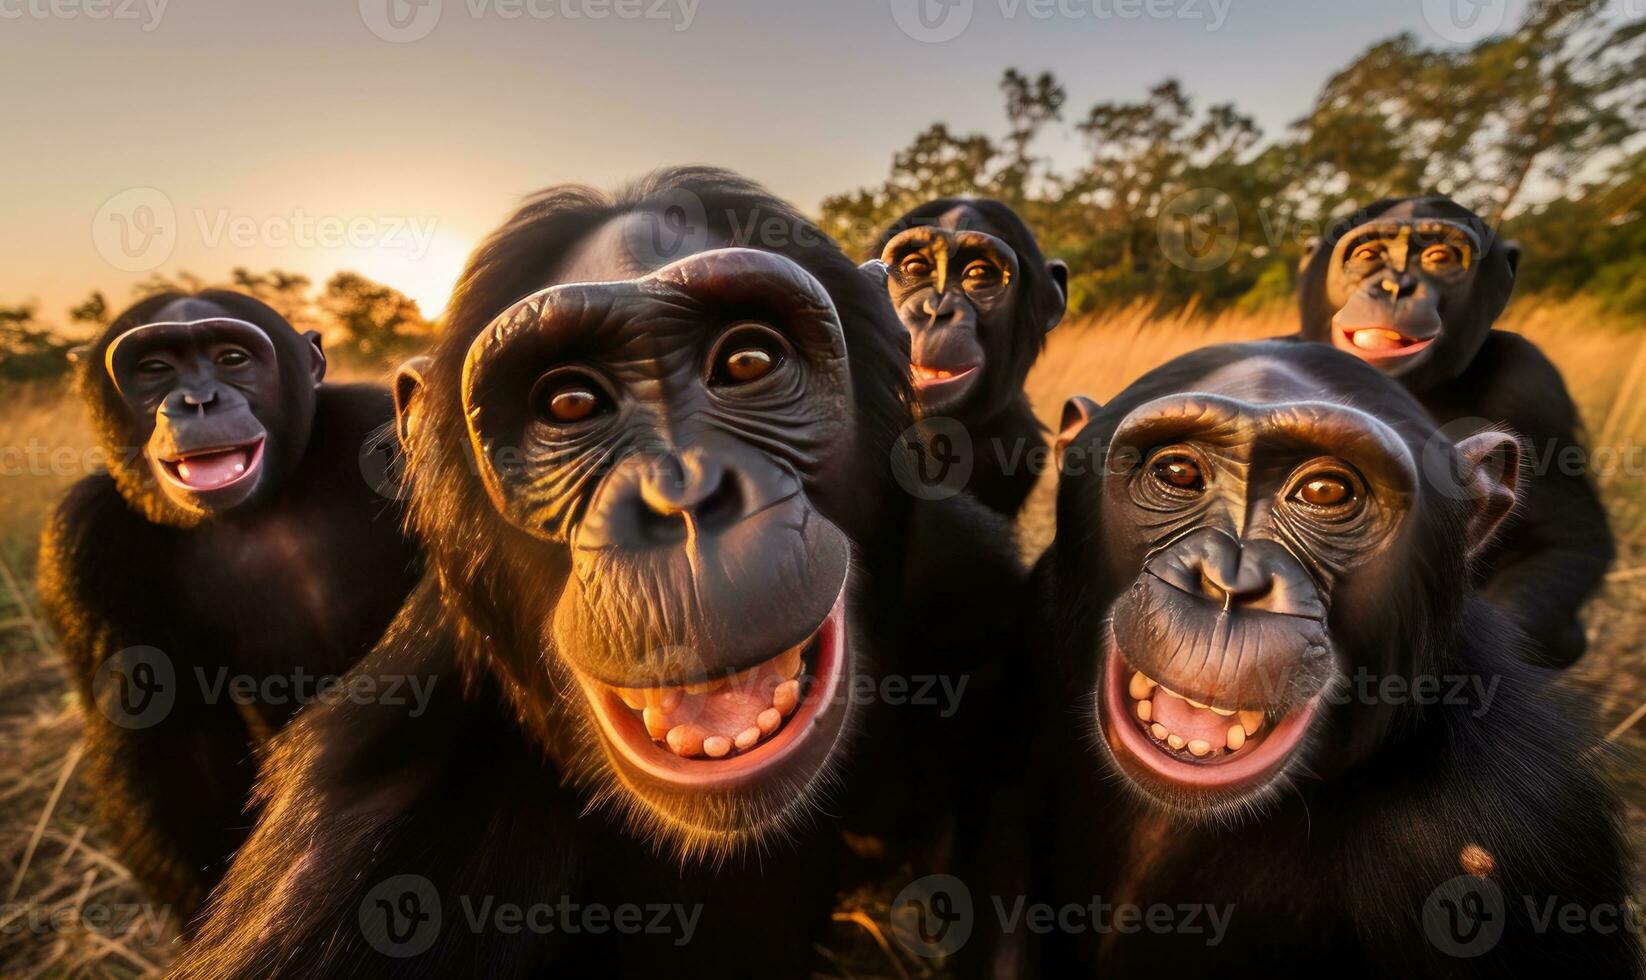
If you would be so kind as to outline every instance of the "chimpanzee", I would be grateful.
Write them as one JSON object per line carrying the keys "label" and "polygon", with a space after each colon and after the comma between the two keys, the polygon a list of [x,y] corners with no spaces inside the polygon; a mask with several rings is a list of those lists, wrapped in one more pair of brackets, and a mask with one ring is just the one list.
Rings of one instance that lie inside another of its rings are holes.
{"label": "chimpanzee", "polygon": [[341,703],[308,713],[279,738],[259,784],[266,814],[236,862],[178,973],[197,977],[380,974],[435,976],[482,971],[489,976],[803,973],[831,909],[842,853],[830,801],[838,801],[850,741],[876,737],[876,715],[896,708],[874,688],[878,670],[901,670],[900,621],[927,615],[902,603],[906,535],[917,501],[895,483],[890,457],[913,412],[895,322],[882,290],[809,222],[751,182],[717,169],[665,170],[612,196],[582,187],[556,187],[531,200],[471,256],[433,358],[404,369],[395,389],[417,527],[433,567],[359,674],[434,676],[433,701],[421,715],[392,704]]}
{"label": "chimpanzee", "polygon": [[1578,415],[1559,373],[1536,346],[1517,334],[1491,329],[1511,294],[1520,251],[1471,211],[1442,196],[1382,200],[1336,225],[1306,261],[1301,280],[1302,338],[1331,344],[1369,362],[1413,391],[1454,439],[1499,423],[1521,435],[1528,450],[1526,478],[1518,510],[1474,566],[1481,594],[1516,619],[1534,641],[1533,656],[1547,666],[1566,666],[1578,658],[1587,644],[1577,611],[1600,585],[1615,550],[1604,509],[1587,472]]}
{"label": "chimpanzee", "polygon": [[1464,570],[1514,504],[1520,452],[1515,436],[1488,429],[1451,442],[1412,396],[1364,362],[1323,346],[1271,341],[1204,348],[1151,371],[1102,408],[1078,399],[1066,406],[1055,543],[1036,571],[1052,621],[1045,721],[1050,824],[1041,830],[1042,900],[1061,914],[1044,947],[1047,973],[1130,976],[1201,970],[1271,975],[1539,976],[1562,964],[1607,977],[1634,976],[1639,952],[1624,925],[1626,887],[1616,801],[1601,781],[1583,708],[1551,685],[1554,674],[1524,662],[1519,632],[1471,593]]}
{"label": "chimpanzee", "polygon": [[151,296],[121,313],[78,362],[77,382],[96,427],[108,468],[75,484],[45,527],[39,562],[40,593],[72,672],[85,723],[86,771],[98,809],[122,859],[154,899],[186,920],[218,877],[252,822],[245,810],[255,771],[254,749],[306,702],[325,694],[322,678],[336,678],[371,648],[417,579],[417,551],[400,529],[400,512],[380,449],[393,453],[391,395],[379,386],[323,384],[326,362],[317,333],[300,334],[275,311],[245,294],[209,290]]}
{"label": "chimpanzee", "polygon": [[964,427],[971,442],[972,471],[965,489],[984,505],[1009,516],[1017,514],[1036,482],[1045,446],[1045,437],[1023,390],[1025,378],[1044,345],[1045,335],[1062,319],[1067,305],[1067,264],[1044,258],[1032,233],[1011,207],[989,198],[944,198],[923,204],[894,221],[880,238],[878,250],[892,302],[911,341],[911,375],[923,414],[954,419]]}

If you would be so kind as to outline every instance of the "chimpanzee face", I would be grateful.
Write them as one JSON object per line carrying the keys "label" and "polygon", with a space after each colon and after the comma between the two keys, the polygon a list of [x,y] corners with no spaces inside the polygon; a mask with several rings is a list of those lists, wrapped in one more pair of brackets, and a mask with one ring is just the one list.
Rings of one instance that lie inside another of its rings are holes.
{"label": "chimpanzee face", "polygon": [[911,376],[918,398],[930,415],[956,411],[978,392],[992,354],[1011,338],[1020,300],[1019,267],[1016,252],[1001,238],[977,227],[982,220],[963,206],[943,216],[937,224],[908,229],[890,240],[880,256],[888,271],[888,287],[893,305],[911,337]]}
{"label": "chimpanzee face", "polygon": [[[207,517],[235,512],[266,495],[277,480],[265,460],[281,459],[289,448],[281,440],[294,440],[299,451],[308,431],[308,412],[283,404],[282,369],[274,342],[263,329],[202,300],[182,299],[161,309],[155,321],[124,332],[107,347],[104,367],[127,410],[129,430],[165,498],[188,514]],[[316,335],[310,334],[311,363],[297,367],[308,370],[314,387],[320,383],[325,367]]]}
{"label": "chimpanzee face", "polygon": [[462,369],[461,412],[480,478],[497,518],[524,538],[493,545],[517,570],[518,606],[540,652],[501,664],[511,678],[545,705],[570,696],[597,736],[612,770],[665,824],[701,839],[729,840],[779,824],[807,800],[838,748],[852,706],[841,695],[853,669],[847,634],[852,541],[817,495],[844,497],[855,429],[845,335],[831,295],[805,268],[783,255],[743,248],[712,247],[668,264],[640,260],[627,244],[653,217],[635,213],[614,219],[572,247],[545,287],[502,311],[470,343]]}
{"label": "chimpanzee face", "polygon": [[[1112,601],[1101,640],[1103,663],[1097,682],[1100,726],[1114,762],[1137,788],[1170,807],[1194,813],[1239,807],[1265,792],[1304,757],[1326,694],[1354,668],[1377,660],[1375,634],[1412,607],[1410,557],[1414,549],[1440,547],[1412,525],[1414,509],[1460,506],[1426,486],[1420,463],[1424,442],[1413,445],[1381,417],[1344,402],[1321,399],[1332,386],[1279,360],[1260,356],[1223,366],[1195,382],[1193,391],[1167,393],[1134,406],[1116,421],[1099,469],[1102,487],[1072,491],[1084,498],[1095,492],[1104,537],[1096,573]],[[1497,471],[1474,467],[1480,454],[1515,454],[1512,438],[1488,432],[1460,451],[1462,469],[1499,491]],[[1503,492],[1483,493],[1473,534],[1487,533],[1506,510]],[[1460,553],[1444,559],[1461,569]]]}

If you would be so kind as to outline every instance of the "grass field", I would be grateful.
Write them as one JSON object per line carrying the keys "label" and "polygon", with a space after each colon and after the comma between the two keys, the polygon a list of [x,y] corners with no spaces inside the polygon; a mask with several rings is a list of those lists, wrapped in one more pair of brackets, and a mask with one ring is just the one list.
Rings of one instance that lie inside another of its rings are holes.
{"label": "grass field", "polygon": [[[38,528],[55,501],[96,456],[81,407],[56,386],[0,389],[0,563],[0,886],[7,890],[0,912],[0,975],[130,977],[153,971],[172,957],[172,925],[146,916],[125,870],[101,846],[101,833],[88,819],[86,789],[76,777],[78,718],[47,636],[37,620],[32,578]],[[1639,763],[1646,745],[1646,631],[1646,473],[1625,466],[1602,474],[1602,485],[1620,542],[1620,559],[1604,591],[1589,611],[1590,652],[1569,678],[1596,697],[1609,732],[1607,759],[1625,798],[1637,854],[1646,852],[1646,772]],[[1152,365],[1203,344],[1272,335],[1288,328],[1292,314],[1150,317],[1142,306],[1058,328],[1029,384],[1041,418],[1052,425],[1066,395],[1078,392],[1105,399]],[[1503,325],[1538,342],[1561,368],[1590,428],[1590,445],[1620,455],[1646,447],[1646,329],[1606,319],[1582,304],[1516,303]],[[839,925],[839,944],[868,950],[838,957],[840,972],[860,976],[931,976],[925,964],[874,949],[856,924]],[[1052,488],[1047,481],[1033,496],[1022,525],[1026,551],[1037,551],[1049,538]]]}

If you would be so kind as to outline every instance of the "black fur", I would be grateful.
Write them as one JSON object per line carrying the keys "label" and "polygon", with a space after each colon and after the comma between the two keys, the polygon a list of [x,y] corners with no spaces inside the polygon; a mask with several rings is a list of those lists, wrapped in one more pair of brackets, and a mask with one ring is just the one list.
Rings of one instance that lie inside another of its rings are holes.
{"label": "black fur", "polygon": [[[314,393],[312,431],[287,431],[296,448],[272,492],[251,511],[207,518],[181,513],[157,491],[102,361],[112,340],[183,297],[167,294],[145,300],[117,318],[82,364],[80,383],[112,470],[79,481],[45,527],[39,562],[39,589],[50,621],[61,642],[85,718],[86,778],[117,852],[152,897],[186,921],[220,875],[254,819],[246,808],[255,768],[254,750],[319,689],[309,682],[291,697],[271,687],[271,699],[238,706],[223,685],[226,678],[279,679],[340,675],[370,649],[415,580],[417,557],[399,528],[400,507],[370,486],[360,464],[363,446],[386,437],[392,411],[386,391],[365,385],[323,385]],[[171,710],[142,727],[121,727],[98,704],[116,695],[123,650],[157,647],[173,671]],[[263,327],[279,349],[287,405],[308,379],[305,342],[277,314],[248,297],[212,290],[196,298]]]}
{"label": "black fur", "polygon": [[1477,584],[1483,597],[1510,614],[1533,640],[1529,655],[1544,666],[1565,667],[1582,655],[1588,643],[1577,613],[1598,589],[1615,554],[1614,540],[1592,476],[1581,421],[1559,371],[1535,345],[1517,334],[1491,329],[1512,293],[1518,250],[1467,209],[1444,197],[1384,199],[1335,224],[1306,262],[1299,282],[1303,340],[1331,342],[1333,309],[1326,297],[1326,280],[1336,241],[1354,227],[1402,205],[1414,205],[1418,213],[1452,219],[1473,227],[1488,247],[1479,259],[1480,269],[1468,302],[1443,311],[1442,348],[1432,368],[1403,381],[1454,439],[1468,434],[1468,427],[1503,425],[1521,436],[1528,450],[1519,510],[1478,564]]}
{"label": "black fur", "polygon": [[[1523,637],[1465,588],[1464,519],[1426,477],[1394,547],[1392,576],[1374,570],[1339,580],[1329,620],[1341,670],[1411,678],[1428,676],[1496,691],[1488,707],[1477,694],[1423,705],[1412,699],[1352,699],[1326,708],[1289,769],[1264,794],[1235,809],[1173,813],[1112,770],[1113,754],[1092,718],[1106,617],[1120,587],[1099,569],[1129,531],[1100,520],[1103,481],[1131,479],[1128,470],[1093,478],[1088,468],[1060,485],[1057,540],[1035,572],[1046,624],[1040,782],[1048,795],[1036,827],[1038,899],[1058,905],[1103,902],[1172,907],[1172,922],[1185,923],[1179,906],[1196,905],[1198,931],[1054,932],[1041,949],[1046,975],[1144,975],[1185,969],[1285,977],[1327,971],[1336,976],[1540,976],[1562,967],[1609,978],[1635,976],[1640,964],[1636,938],[1626,931],[1538,931],[1533,924],[1550,902],[1618,912],[1626,899],[1626,878],[1617,802],[1603,783],[1586,707],[1523,657]],[[1082,462],[1103,460],[1117,425],[1134,408],[1160,396],[1193,391],[1212,373],[1256,358],[1278,363],[1318,384],[1318,399],[1367,411],[1394,429],[1409,446],[1435,445],[1435,428],[1420,406],[1372,368],[1321,347],[1272,342],[1215,347],[1185,355],[1144,376],[1096,414],[1071,443]],[[1476,959],[1444,955],[1423,924],[1425,901],[1447,881],[1502,894],[1504,934]],[[1207,907],[1230,911],[1225,934],[1212,946]],[[1491,856],[1488,868],[1466,854],[1469,844]]]}

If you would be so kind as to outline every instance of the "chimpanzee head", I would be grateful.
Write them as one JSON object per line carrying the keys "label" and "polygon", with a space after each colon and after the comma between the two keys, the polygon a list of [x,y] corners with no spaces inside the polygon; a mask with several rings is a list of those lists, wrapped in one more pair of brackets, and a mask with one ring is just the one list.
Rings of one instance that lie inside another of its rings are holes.
{"label": "chimpanzee head", "polygon": [[1421,391],[1460,375],[1476,356],[1511,294],[1520,250],[1502,239],[1476,214],[1444,197],[1384,199],[1336,225],[1306,261],[1300,285],[1304,336],[1354,354],[1401,381],[1409,390]]}
{"label": "chimpanzee head", "polygon": [[120,314],[80,361],[78,383],[94,419],[110,470],[125,498],[153,522],[184,526],[245,513],[274,496],[299,463],[308,445],[316,395],[327,366],[317,332],[298,333],[278,313],[251,297],[229,291],[209,290],[192,295],[166,293],[146,298]]}
{"label": "chimpanzee head", "polygon": [[[499,678],[523,724],[565,772],[624,809],[640,830],[691,854],[737,848],[802,816],[826,782],[852,723],[848,686],[874,630],[868,608],[897,499],[886,461],[911,409],[885,296],[824,235],[763,189],[721,170],[680,169],[660,173],[611,197],[579,186],[551,189],[529,202],[472,256],[452,302],[447,333],[430,360],[403,369],[395,391],[409,465],[414,523],[429,549],[467,657]],[[761,243],[743,244],[739,231],[764,228]]]}
{"label": "chimpanzee head", "polygon": [[879,243],[879,261],[884,265],[893,306],[911,338],[911,374],[918,399],[926,415],[950,415],[974,422],[986,421],[1017,398],[1029,370],[1044,345],[1045,334],[1063,318],[1067,297],[1067,266],[1060,260],[1045,260],[1028,226],[1006,205],[991,199],[940,199],[922,205],[894,221]]}
{"label": "chimpanzee head", "polygon": [[1321,346],[1267,342],[1213,347],[1181,357],[1144,376],[1102,409],[1077,398],[1066,407],[1054,563],[1064,664],[1079,696],[1094,695],[1101,738],[1119,771],[1150,799],[1189,814],[1221,814],[1249,806],[1277,790],[1289,773],[1304,768],[1327,779],[1368,755],[1413,706],[1369,703],[1336,696],[1353,676],[1439,676],[1453,656],[1469,561],[1513,505],[1520,447],[1511,435],[1486,431],[1453,445],[1409,394],[1366,364]]}

